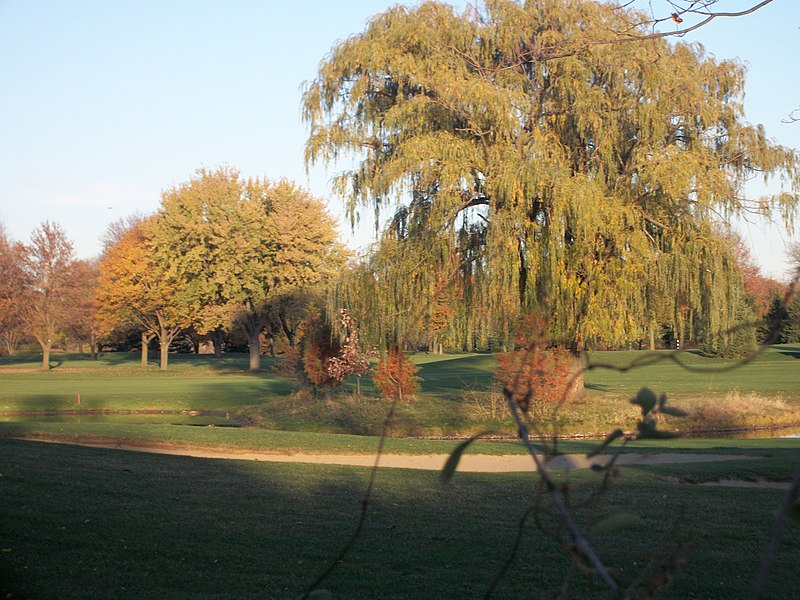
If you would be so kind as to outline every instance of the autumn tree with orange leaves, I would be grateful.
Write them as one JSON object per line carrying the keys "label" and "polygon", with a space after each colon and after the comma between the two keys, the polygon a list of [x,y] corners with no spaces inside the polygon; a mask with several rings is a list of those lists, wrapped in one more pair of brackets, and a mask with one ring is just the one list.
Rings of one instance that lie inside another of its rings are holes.
{"label": "autumn tree with orange leaves", "polygon": [[0,343],[3,351],[9,355],[15,354],[16,350],[24,335],[24,328],[22,317],[25,301],[26,278],[22,267],[24,248],[21,244],[13,242],[6,234],[4,227],[0,223]]}
{"label": "autumn tree with orange leaves", "polygon": [[79,352],[83,352],[83,345],[87,344],[92,358],[97,359],[97,343],[100,327],[97,317],[97,304],[96,297],[99,271],[96,261],[78,260],[73,263],[71,274],[71,285],[67,295],[66,325],[65,323],[64,333],[69,339],[77,344]]}
{"label": "autumn tree with orange leaves", "polygon": [[105,254],[99,266],[98,318],[108,332],[118,327],[136,326],[142,333],[142,365],[147,365],[147,343],[154,337],[158,339],[160,347],[160,370],[167,370],[169,346],[177,335],[191,324],[195,308],[192,302],[191,290],[182,279],[169,270],[168,265],[153,260],[148,230],[152,225],[152,218],[137,223],[124,233]]}
{"label": "autumn tree with orange leaves", "polygon": [[332,357],[328,360],[328,373],[335,379],[340,382],[349,376],[355,376],[357,381],[356,388],[356,395],[360,396],[360,379],[370,371],[370,360],[375,354],[374,352],[364,351],[361,346],[356,319],[350,315],[346,309],[340,309],[340,321],[345,338],[340,354]]}
{"label": "autumn tree with orange leaves", "polygon": [[45,222],[31,233],[30,243],[24,246],[24,255],[22,263],[26,286],[21,314],[21,318],[28,332],[33,335],[39,344],[42,352],[42,369],[49,369],[50,354],[58,335],[66,324],[68,311],[67,299],[72,286],[72,271],[75,260],[73,246],[63,229],[56,224]]}
{"label": "autumn tree with orange leaves", "polygon": [[375,367],[373,379],[384,398],[400,402],[410,401],[418,390],[420,378],[416,375],[417,367],[398,347],[394,346],[389,351]]}
{"label": "autumn tree with orange leaves", "polygon": [[570,377],[572,361],[568,351],[560,347],[548,347],[546,335],[547,325],[544,320],[529,316],[521,321],[517,329],[515,350],[497,354],[497,367],[495,371],[495,377],[511,395],[513,399],[524,413],[530,413],[534,419],[546,419],[553,416],[555,411],[561,404],[570,399]]}

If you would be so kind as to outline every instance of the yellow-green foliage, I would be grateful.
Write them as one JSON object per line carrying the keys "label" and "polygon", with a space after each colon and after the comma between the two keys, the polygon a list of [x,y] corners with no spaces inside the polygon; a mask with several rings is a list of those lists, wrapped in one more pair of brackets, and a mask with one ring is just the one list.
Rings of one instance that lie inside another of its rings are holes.
{"label": "yellow-green foliage", "polygon": [[[441,334],[454,344],[492,335],[503,339],[520,311],[536,310],[549,318],[553,337],[575,347],[641,338],[653,324],[669,324],[683,337],[695,331],[720,331],[732,326],[740,281],[730,243],[725,240],[719,217],[779,208],[788,222],[796,209],[797,195],[787,193],[753,202],[743,199],[743,182],[758,174],[781,176],[796,190],[798,179],[796,153],[770,143],[761,127],[746,123],[742,109],[744,68],[740,63],[709,58],[700,46],[659,40],[607,43],[612,32],[638,32],[639,15],[616,6],[586,0],[526,2],[494,0],[460,14],[446,4],[428,1],[414,8],[397,6],[373,18],[364,31],[336,45],[304,93],[304,115],[311,127],[305,160],[329,162],[353,154],[357,165],[338,179],[339,188],[348,194],[351,216],[362,207],[397,209],[378,251],[345,288],[379,291],[353,308],[363,323],[368,312],[394,333],[423,330],[438,316],[419,306],[450,304],[450,328]],[[357,302],[364,294],[342,293]]]}

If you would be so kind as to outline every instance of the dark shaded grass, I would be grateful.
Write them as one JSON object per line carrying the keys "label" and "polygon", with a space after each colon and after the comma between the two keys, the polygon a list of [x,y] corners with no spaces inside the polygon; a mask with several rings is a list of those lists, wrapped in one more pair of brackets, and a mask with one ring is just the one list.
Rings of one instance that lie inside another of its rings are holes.
{"label": "dark shaded grass", "polygon": [[[15,595],[40,598],[297,598],[334,555],[355,525],[368,470],[360,468],[192,459],[4,440],[0,441],[1,552],[2,589]],[[325,585],[337,598],[479,598],[508,554],[518,518],[532,497],[533,479],[528,475],[458,474],[450,487],[439,486],[436,473],[398,470],[381,470],[365,529],[352,552]],[[628,581],[683,507],[688,511],[682,528],[695,542],[689,569],[664,596],[671,598],[745,598],[782,493],[776,491],[717,489],[670,483],[666,478],[708,469],[708,465],[627,468],[598,511],[578,514],[586,525],[620,509],[639,511],[644,523],[627,531],[596,538],[601,555]],[[497,591],[497,598],[538,597],[537,590],[552,592],[559,586],[568,562],[553,542],[531,529],[524,535],[520,556]],[[793,529],[782,547],[767,598],[789,598],[800,575],[798,529]],[[583,470],[569,476],[574,496],[585,495],[596,476]],[[758,461],[786,471],[789,456]],[[583,578],[568,597],[585,598],[590,593]],[[735,472],[743,463],[725,463],[727,472]]]}

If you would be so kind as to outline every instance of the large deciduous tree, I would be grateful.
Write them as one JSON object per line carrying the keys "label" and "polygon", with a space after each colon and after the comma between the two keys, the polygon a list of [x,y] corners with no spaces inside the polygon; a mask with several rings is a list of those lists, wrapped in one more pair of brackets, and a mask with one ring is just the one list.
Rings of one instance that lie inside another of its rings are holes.
{"label": "large deciduous tree", "polygon": [[151,239],[156,259],[165,264],[172,275],[186,282],[196,302],[196,327],[201,333],[238,324],[246,332],[250,353],[250,370],[260,369],[260,335],[275,312],[275,302],[298,289],[318,284],[331,275],[340,262],[334,222],[321,203],[306,191],[287,181],[274,182],[258,179],[243,179],[235,169],[220,168],[212,171],[202,169],[189,181],[163,193],[161,208],[154,221]]}
{"label": "large deciduous tree", "polygon": [[762,128],[744,121],[742,103],[745,69],[740,63],[707,56],[701,46],[658,39],[609,43],[609,32],[628,32],[630,39],[648,34],[639,24],[648,19],[620,6],[586,0],[488,1],[461,14],[446,4],[428,1],[414,8],[397,6],[373,18],[363,32],[335,45],[303,96],[304,115],[312,128],[305,152],[307,163],[334,161],[350,153],[356,165],[336,180],[353,216],[364,207],[393,209],[395,213],[368,275],[360,277],[367,288],[386,280],[376,313],[394,317],[379,326],[417,328],[426,318],[410,318],[421,299],[450,298],[451,323],[461,338],[470,342],[488,334],[505,340],[520,312],[537,312],[549,321],[551,338],[577,351],[593,343],[614,344],[644,337],[658,325],[669,324],[682,339],[694,331],[719,332],[734,326],[741,282],[733,247],[720,232],[723,218],[747,212],[795,214],[798,196],[786,192],[752,202],[744,198],[743,184],[756,174],[783,177],[797,190],[798,161],[795,152],[771,143]]}
{"label": "large deciduous tree", "polygon": [[762,274],[760,267],[755,262],[749,250],[741,236],[734,235],[732,239],[735,244],[737,262],[740,270],[745,294],[752,303],[756,313],[759,318],[763,317],[768,311],[773,297],[782,293],[783,285],[778,281]]}
{"label": "large deciduous tree", "polygon": [[149,233],[155,218],[140,220],[119,236],[115,243],[107,249],[99,265],[98,317],[108,331],[118,327],[136,327],[142,331],[142,364],[146,367],[148,342],[154,337],[158,338],[160,349],[160,370],[166,370],[168,366],[168,353],[170,344],[179,333],[191,325],[195,307],[191,290],[186,281],[177,276],[168,264],[155,259]]}
{"label": "large deciduous tree", "polygon": [[66,321],[64,333],[77,343],[79,352],[82,352],[83,343],[88,344],[92,359],[97,359],[97,340],[99,329],[99,324],[97,318],[97,304],[96,299],[98,280],[98,267],[96,261],[76,260],[72,266],[70,276],[71,284],[67,294]]}
{"label": "large deciduous tree", "polygon": [[60,226],[45,222],[32,232],[29,244],[24,247],[24,256],[22,265],[27,286],[22,313],[22,317],[27,329],[36,339],[42,349],[42,368],[49,369],[50,354],[56,337],[66,324],[69,306],[68,299],[72,284],[72,270],[75,262],[73,246]]}
{"label": "large deciduous tree", "polygon": [[22,317],[26,302],[27,279],[23,268],[24,256],[24,248],[21,243],[13,242],[7,235],[4,227],[0,222],[0,347],[8,355],[14,354],[24,334],[24,328]]}

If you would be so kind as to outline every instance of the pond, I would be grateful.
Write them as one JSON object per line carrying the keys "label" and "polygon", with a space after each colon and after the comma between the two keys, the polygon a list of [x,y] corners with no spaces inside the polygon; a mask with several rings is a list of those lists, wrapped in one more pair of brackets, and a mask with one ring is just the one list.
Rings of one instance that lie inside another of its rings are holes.
{"label": "pond", "polygon": [[181,411],[123,410],[47,410],[43,411],[19,411],[0,413],[0,422],[15,422],[32,423],[36,422],[59,423],[107,423],[142,424],[167,424],[189,426],[241,427],[249,424],[243,419],[229,416],[224,413],[211,411]]}

